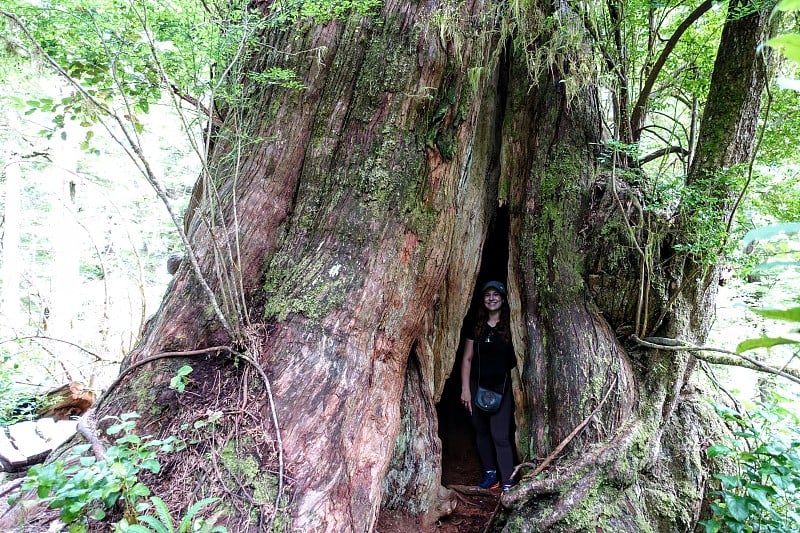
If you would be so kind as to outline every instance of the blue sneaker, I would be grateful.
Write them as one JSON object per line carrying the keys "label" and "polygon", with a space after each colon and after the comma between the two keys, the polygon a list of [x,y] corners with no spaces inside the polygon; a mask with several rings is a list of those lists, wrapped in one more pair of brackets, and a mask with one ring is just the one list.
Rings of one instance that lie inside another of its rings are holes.
{"label": "blue sneaker", "polygon": [[514,485],[513,483],[509,482],[507,483],[503,483],[502,486],[502,492],[505,493],[509,491]]}
{"label": "blue sneaker", "polygon": [[482,489],[494,489],[499,487],[499,482],[496,470],[486,470],[482,481],[477,485]]}

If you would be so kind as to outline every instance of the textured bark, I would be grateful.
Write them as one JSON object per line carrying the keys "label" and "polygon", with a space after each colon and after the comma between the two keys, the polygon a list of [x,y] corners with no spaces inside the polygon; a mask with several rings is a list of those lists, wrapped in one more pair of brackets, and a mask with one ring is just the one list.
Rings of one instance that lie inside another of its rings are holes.
{"label": "textured bark", "polygon": [[[635,247],[665,234],[629,230],[644,221],[636,190],[599,165],[595,147],[601,136],[598,96],[592,85],[567,95],[565,83],[581,56],[558,55],[531,81],[526,52],[513,41],[515,16],[537,20],[549,9],[530,5],[530,13],[499,9],[501,3],[474,1],[455,7],[450,3],[386,1],[378,18],[362,17],[265,33],[250,69],[260,72],[274,65],[295,69],[307,89],[293,91],[241,80],[250,106],[240,115],[224,108],[210,158],[211,175],[199,182],[186,223],[200,264],[229,321],[236,326],[234,338],[219,323],[188,266],[180,267],[159,311],[126,362],[131,371],[103,398],[103,412],[120,413],[138,405],[148,432],[163,433],[186,409],[166,385],[179,362],[173,356],[136,366],[155,354],[195,349],[217,359],[186,358],[196,368],[192,386],[233,412],[257,401],[264,414],[272,401],[229,354],[243,350],[267,371],[293,497],[282,506],[293,529],[304,531],[370,531],[381,512],[413,514],[426,524],[452,509],[452,494],[441,486],[441,454],[435,409],[456,360],[461,327],[482,269],[481,259],[501,209],[509,215],[498,272],[507,275],[519,374],[514,376],[518,449],[523,458],[541,457],[555,448],[608,396],[598,413],[569,445],[572,469],[537,480],[526,478],[503,500],[508,508],[498,526],[513,530],[628,530],[693,528],[705,481],[698,431],[684,447],[669,437],[704,421],[707,415],[681,395],[693,367],[691,356],[633,349],[623,344],[627,333],[657,333],[696,340],[704,335],[714,293],[714,272],[694,276],[691,260],[656,244],[649,270]],[[236,428],[253,436],[245,453],[260,459],[258,477],[274,476],[273,440],[257,440],[275,431],[265,417],[236,417]],[[231,504],[229,527],[259,529],[225,482],[244,484],[231,465],[227,478],[196,481]],[[735,135],[701,147],[696,173],[740,162],[747,150],[734,151]],[[758,85],[753,90],[724,94],[743,133],[757,110]],[[238,153],[228,135],[258,139]],[[161,475],[164,488],[185,473],[176,468]],[[689,457],[692,468],[680,477],[673,467]],[[745,34],[733,28],[720,49]],[[672,490],[671,508],[658,504]],[[545,31],[532,46],[547,46]],[[450,8],[446,22],[430,22]],[[268,13],[270,1],[257,4]]]}
{"label": "textured bark", "polygon": [[[523,482],[519,490],[503,498],[510,511],[504,530],[547,531],[687,531],[696,527],[708,474],[703,452],[707,434],[714,434],[714,418],[696,397],[696,391],[689,383],[695,363],[693,357],[621,344],[629,333],[662,335],[701,343],[709,329],[717,283],[716,269],[698,264],[691,255],[675,254],[664,242],[667,220],[647,219],[637,193],[613,175],[594,169],[589,147],[595,139],[592,94],[583,95],[568,102],[562,96],[561,115],[552,107],[553,95],[542,98],[552,105],[519,112],[521,125],[528,113],[540,119],[530,136],[543,132],[542,123],[553,122],[556,135],[533,144],[531,175],[527,188],[521,243],[535,243],[530,252],[522,251],[521,269],[537,274],[534,294],[528,296],[529,347],[524,382],[529,387],[531,442],[548,450],[591,411],[604,387],[616,387],[612,402],[581,436],[583,443],[565,475]],[[698,156],[689,181],[744,163],[752,156],[752,141],[764,79],[763,65],[756,65],[756,51],[767,13],[759,12],[727,22],[701,128]],[[729,199],[735,192],[730,181],[706,179],[704,195]],[[733,202],[720,203],[718,224],[724,228]],[[690,238],[687,227],[676,238]]]}
{"label": "textured bark", "polygon": [[[475,36],[457,42],[418,22],[429,19],[433,5],[387,1],[380,18],[384,23],[357,17],[308,28],[304,33],[276,32],[263,36],[275,49],[299,54],[265,53],[254,67],[257,71],[277,63],[296,70],[308,88],[301,92],[252,87],[255,106],[244,123],[225,117],[230,130],[263,138],[233,168],[225,142],[217,141],[212,164],[216,174],[196,190],[197,206],[186,225],[213,287],[220,292],[227,288],[229,272],[241,272],[251,323],[264,322],[268,331],[257,351],[270,376],[288,471],[293,482],[292,525],[299,530],[370,531],[384,499],[388,507],[430,514],[429,521],[448,511],[448,492],[441,488],[434,405],[454,362],[460,322],[469,303],[493,201],[487,182],[495,108],[491,59],[495,21],[482,1],[465,6],[450,31],[466,34],[472,17]],[[203,348],[233,341],[216,325],[188,268],[180,268],[161,309],[129,363],[156,352]],[[226,266],[223,249],[237,228],[242,258]],[[471,66],[485,67],[487,73],[471,81],[466,74]],[[214,197],[234,198],[236,203],[222,201],[222,213],[213,213]],[[400,433],[408,441],[406,455],[394,449]],[[416,343],[419,364],[406,368]],[[235,321],[232,302],[223,305]],[[387,476],[393,454],[397,457],[391,475]],[[383,499],[384,483],[393,494]]]}

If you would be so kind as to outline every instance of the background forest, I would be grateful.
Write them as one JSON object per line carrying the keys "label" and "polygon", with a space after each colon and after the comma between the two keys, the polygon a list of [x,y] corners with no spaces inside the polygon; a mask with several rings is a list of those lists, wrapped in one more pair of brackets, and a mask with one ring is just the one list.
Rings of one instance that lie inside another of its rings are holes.
{"label": "background forest", "polygon": [[[53,3],[6,0],[0,8],[0,182],[3,208],[0,292],[0,420],[8,425],[22,418],[19,407],[52,387],[79,381],[101,394],[116,378],[122,359],[135,347],[147,319],[156,312],[172,275],[166,270],[169,257],[185,255],[183,219],[196,182],[208,174],[205,155],[211,148],[208,133],[219,105],[234,113],[243,100],[229,80],[242,73],[246,43],[256,35],[259,25],[320,24],[355,10],[369,17],[380,3],[368,1],[287,2],[267,22],[249,18],[244,7],[233,2],[70,0]],[[716,317],[706,346],[732,352],[742,351],[755,360],[779,369],[797,369],[800,231],[800,99],[796,62],[773,58],[759,123],[756,154],[745,171],[735,216],[722,232],[698,216],[693,242],[681,246],[711,262],[721,262],[726,274],[718,296]],[[650,88],[651,121],[634,141],[609,120],[598,164],[613,166],[619,157],[638,161],[629,179],[646,174],[647,209],[666,210],[680,201],[700,214],[718,209],[714,201],[682,182],[693,157],[698,125],[727,8],[712,2],[689,27],[681,27],[704,3],[651,2],[622,2],[617,13],[598,8],[587,27],[595,29],[596,63],[622,61],[638,79],[623,80],[632,92],[643,87],[659,46],[680,29],[682,35],[665,56],[664,74]],[[735,413],[738,408],[763,413],[777,436],[787,430],[796,450],[798,384],[770,374],[740,369],[733,365],[700,364],[713,385],[714,401]],[[305,88],[290,69],[245,74],[301,95]],[[609,87],[620,82],[614,70],[604,70],[600,80],[602,101],[609,118],[620,104]],[[796,4],[784,2],[786,12],[775,16],[775,35],[790,31],[796,23]],[[749,512],[731,498],[717,508],[718,516],[744,523]],[[756,308],[794,309],[780,321],[752,311]],[[789,58],[799,55],[797,41],[780,42]],[[445,26],[450,11],[443,8],[431,23]],[[233,146],[246,146],[255,140],[242,137],[228,140]],[[610,59],[612,40],[626,55]],[[726,521],[721,517],[707,526],[710,532]],[[787,512],[781,519],[790,524],[798,516]],[[717,442],[720,456],[731,443]],[[757,491],[740,494],[758,501]]]}

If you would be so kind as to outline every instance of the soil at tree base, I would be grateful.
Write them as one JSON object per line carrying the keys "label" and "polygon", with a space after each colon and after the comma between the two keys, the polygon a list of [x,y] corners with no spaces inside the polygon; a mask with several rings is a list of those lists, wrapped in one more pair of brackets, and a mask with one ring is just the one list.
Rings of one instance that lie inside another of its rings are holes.
{"label": "soil at tree base", "polygon": [[[456,491],[458,495],[458,504],[451,515],[443,517],[434,524],[423,528],[418,517],[399,514],[382,513],[375,527],[376,533],[405,533],[413,531],[424,533],[479,533],[485,531],[499,504],[500,489],[478,494],[466,494]],[[457,450],[452,447],[445,447],[443,451],[443,483],[446,487],[459,486],[471,486],[476,484],[480,475],[480,464],[473,450],[472,454],[460,453],[464,450]]]}
{"label": "soil at tree base", "polygon": [[434,524],[423,528],[416,517],[396,514],[388,516],[384,512],[373,530],[377,533],[405,533],[416,531],[423,533],[441,532],[446,533],[479,533],[486,530],[489,521],[492,517],[499,502],[500,493],[499,488],[490,495],[486,494],[469,495],[459,494],[458,504],[452,514],[442,518]]}

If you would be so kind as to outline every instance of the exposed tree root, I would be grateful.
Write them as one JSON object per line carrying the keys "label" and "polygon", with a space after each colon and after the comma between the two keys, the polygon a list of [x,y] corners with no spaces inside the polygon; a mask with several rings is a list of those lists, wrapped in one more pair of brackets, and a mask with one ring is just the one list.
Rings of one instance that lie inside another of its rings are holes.
{"label": "exposed tree root", "polygon": [[[566,469],[565,474],[546,477],[540,480],[533,480],[536,474],[531,473],[524,476],[522,482],[513,489],[503,495],[501,500],[504,506],[509,508],[541,495],[546,495],[562,493],[566,487],[579,484],[582,478],[589,476],[595,479],[600,470],[616,463],[619,458],[625,456],[642,430],[642,424],[637,420],[620,428],[615,438],[606,444],[596,447],[569,464],[560,464],[562,470]],[[616,477],[617,473],[612,470],[609,477]]]}
{"label": "exposed tree root", "polygon": [[490,496],[494,495],[494,491],[487,489],[483,489],[477,486],[467,485],[448,485],[447,488],[462,494],[469,495],[483,495]]}
{"label": "exposed tree root", "polygon": [[705,457],[704,448],[723,430],[710,408],[701,399],[690,396],[682,399],[673,410],[666,414],[661,426],[650,424],[645,417],[631,419],[618,429],[610,440],[587,450],[584,454],[558,463],[558,469],[551,467],[543,479],[536,479],[531,471],[525,474],[517,486],[500,498],[507,513],[506,529],[516,531],[595,531],[597,527],[607,531],[632,532],[642,531],[642,524],[648,524],[652,531],[691,531],[698,521],[712,466]]}
{"label": "exposed tree root", "polygon": [[91,407],[79,420],[77,426],[77,432],[84,437],[91,446],[93,453],[98,460],[103,460],[106,455],[106,449],[97,436],[96,419],[96,411]]}
{"label": "exposed tree root", "polygon": [[579,478],[570,488],[565,494],[558,499],[555,505],[550,508],[550,512],[545,514],[539,518],[527,522],[523,524],[522,531],[528,531],[535,532],[548,531],[556,524],[568,515],[579,503],[583,501],[591,489],[598,483],[599,473],[595,470]]}

